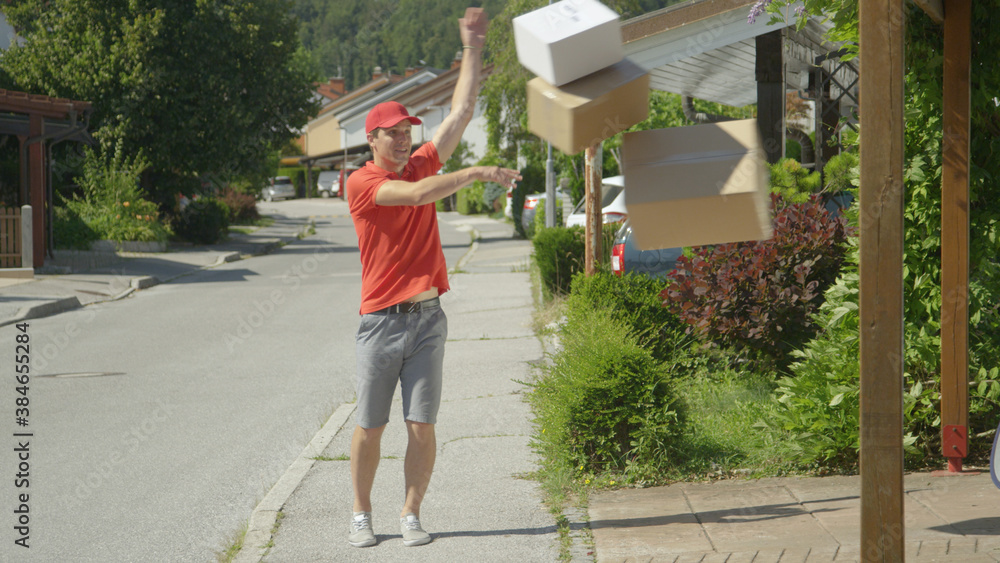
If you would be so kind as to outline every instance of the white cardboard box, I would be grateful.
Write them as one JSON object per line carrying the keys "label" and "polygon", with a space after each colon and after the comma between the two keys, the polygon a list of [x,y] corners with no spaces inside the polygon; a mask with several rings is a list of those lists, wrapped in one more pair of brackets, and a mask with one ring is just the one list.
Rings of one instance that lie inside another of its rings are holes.
{"label": "white cardboard box", "polygon": [[752,119],[712,124],[625,133],[622,154],[626,203],[637,246],[642,250],[715,244],[742,241],[769,239],[772,235],[767,165],[756,121]]}
{"label": "white cardboard box", "polygon": [[518,59],[524,67],[554,86],[560,86],[618,62],[624,58],[619,15],[597,0],[562,0],[513,19],[513,29]]}
{"label": "white cardboard box", "polygon": [[649,75],[644,69],[627,58],[561,87],[556,87],[539,78],[529,80],[527,89],[528,129],[566,154],[575,154],[623,131],[648,117],[649,103]]}

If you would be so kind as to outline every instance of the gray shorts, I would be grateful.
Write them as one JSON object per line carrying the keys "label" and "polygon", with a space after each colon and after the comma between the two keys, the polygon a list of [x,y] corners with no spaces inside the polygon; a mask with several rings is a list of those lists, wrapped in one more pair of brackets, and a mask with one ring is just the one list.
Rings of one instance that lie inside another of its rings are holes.
{"label": "gray shorts", "polygon": [[376,312],[362,315],[356,338],[357,370],[355,378],[357,399],[356,423],[363,428],[378,428],[388,423],[391,403],[394,395],[397,381],[400,381],[404,420],[434,424],[440,404],[441,394],[444,347],[447,336],[447,318],[437,299],[424,301],[420,312]]}

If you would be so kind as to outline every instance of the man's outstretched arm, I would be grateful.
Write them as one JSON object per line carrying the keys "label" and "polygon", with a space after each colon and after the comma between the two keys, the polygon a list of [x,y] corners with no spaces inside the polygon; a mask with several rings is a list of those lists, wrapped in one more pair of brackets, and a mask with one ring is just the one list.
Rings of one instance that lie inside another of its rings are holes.
{"label": "man's outstretched arm", "polygon": [[446,174],[433,175],[415,182],[399,180],[391,180],[380,185],[376,193],[375,202],[381,206],[422,205],[437,201],[476,181],[491,182],[496,183],[507,189],[513,188],[522,177],[517,170],[502,168],[498,166],[473,167]]}
{"label": "man's outstretched arm", "polygon": [[486,13],[480,8],[467,8],[464,18],[459,19],[461,37],[463,45],[461,67],[452,100],[450,112],[436,131],[432,140],[437,150],[441,163],[446,162],[457,147],[466,128],[474,114],[482,68],[482,50],[488,25]]}

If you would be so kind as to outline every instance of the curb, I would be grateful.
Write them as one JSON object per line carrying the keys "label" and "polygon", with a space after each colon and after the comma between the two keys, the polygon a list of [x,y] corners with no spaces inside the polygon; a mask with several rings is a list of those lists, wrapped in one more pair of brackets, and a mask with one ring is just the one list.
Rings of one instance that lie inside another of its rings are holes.
{"label": "curb", "polygon": [[216,261],[212,266],[216,266],[228,263],[237,261],[241,259],[241,253],[234,251],[219,256]]}
{"label": "curb", "polygon": [[259,563],[268,551],[277,520],[278,514],[314,464],[314,458],[322,453],[332,440],[335,435],[339,433],[355,410],[357,403],[344,403],[336,410],[252,512],[242,546],[232,563]]}
{"label": "curb", "polygon": [[159,284],[160,283],[159,279],[153,276],[144,276],[136,278],[132,278],[129,285],[135,290],[140,290],[149,288]]}
{"label": "curb", "polygon": [[[165,280],[161,280],[153,276],[141,276],[130,279],[129,287],[121,293],[102,300],[94,301],[87,304],[94,304],[121,300],[133,294],[134,292],[172,281],[195,272],[210,269],[224,264],[242,260],[244,255],[236,251],[220,254],[215,263],[200,267],[195,270]],[[18,323],[23,321],[51,316],[84,306],[77,297],[73,296],[22,308],[15,317],[5,320],[0,320],[0,327]],[[267,255],[280,249],[288,243],[284,240],[278,240],[264,244],[258,251],[246,256],[251,257]]]}
{"label": "curb", "polygon": [[449,272],[451,274],[461,272],[464,267],[471,259],[475,254],[478,248],[481,237],[481,233],[473,227],[469,226],[468,225],[469,233],[472,239],[472,242],[469,249]]}
{"label": "curb", "polygon": [[81,303],[77,297],[72,296],[45,303],[22,308],[15,317],[4,321],[0,321],[0,326],[5,326],[18,323],[27,320],[40,318],[53,315],[80,307]]}

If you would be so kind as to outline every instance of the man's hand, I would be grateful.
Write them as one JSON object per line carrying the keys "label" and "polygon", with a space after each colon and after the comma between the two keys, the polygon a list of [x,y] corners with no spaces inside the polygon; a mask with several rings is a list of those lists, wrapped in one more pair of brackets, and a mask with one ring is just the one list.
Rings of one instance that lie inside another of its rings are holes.
{"label": "man's hand", "polygon": [[470,7],[466,9],[465,17],[459,19],[460,29],[460,35],[463,46],[467,46],[481,49],[484,44],[488,24],[486,12],[481,8]]}
{"label": "man's hand", "polygon": [[509,169],[498,166],[490,166],[488,167],[479,167],[477,171],[482,181],[497,183],[504,188],[509,190],[516,186],[516,182],[523,179],[518,170]]}

